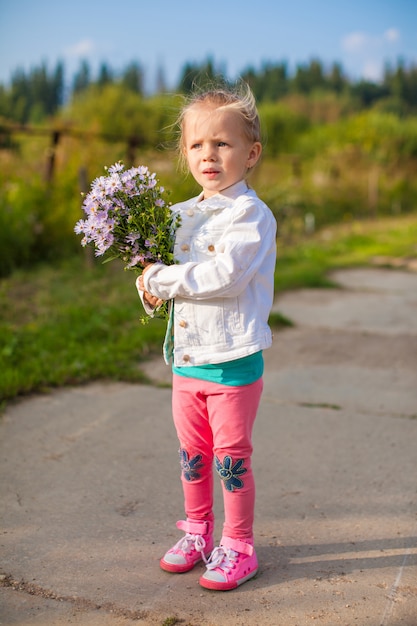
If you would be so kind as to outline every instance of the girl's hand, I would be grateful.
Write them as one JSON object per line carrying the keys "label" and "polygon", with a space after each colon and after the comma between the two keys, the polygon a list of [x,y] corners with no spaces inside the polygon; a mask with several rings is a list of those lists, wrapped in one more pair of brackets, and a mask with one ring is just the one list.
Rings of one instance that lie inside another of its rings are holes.
{"label": "girl's hand", "polygon": [[163,304],[163,300],[154,296],[150,293],[145,290],[144,284],[143,277],[146,272],[153,264],[149,262],[144,268],[142,273],[139,278],[138,282],[139,288],[143,293],[143,299],[147,304],[153,308],[161,306]]}
{"label": "girl's hand", "polygon": [[144,267],[142,271],[142,273],[139,277],[138,281],[139,289],[144,292],[147,293],[149,292],[145,292],[144,281],[143,279],[146,272],[153,264],[151,263],[147,263]]}
{"label": "girl's hand", "polygon": [[144,290],[143,291],[143,299],[147,304],[153,308],[159,307],[163,304],[163,300],[158,298],[155,296]]}

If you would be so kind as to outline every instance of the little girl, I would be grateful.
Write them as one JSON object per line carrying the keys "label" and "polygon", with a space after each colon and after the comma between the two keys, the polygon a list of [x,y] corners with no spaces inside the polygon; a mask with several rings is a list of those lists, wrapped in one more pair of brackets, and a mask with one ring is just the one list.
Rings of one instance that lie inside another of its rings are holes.
{"label": "little girl", "polygon": [[[173,206],[182,219],[177,233],[174,253],[178,264],[167,266],[160,263],[148,265],[136,283],[147,313],[163,301],[172,300],[171,316],[164,345],[165,361],[173,363],[173,386],[172,397],[173,417],[179,441],[186,520],[177,522],[184,535],[160,560],[163,570],[176,573],[189,571],[203,559],[207,569],[198,582],[207,589],[230,590],[256,575],[258,565],[253,536],[255,487],[251,464],[253,426],[262,393],[263,358],[262,351],[270,346],[272,340],[268,319],[273,299],[273,284],[276,255],[276,223],[272,213],[245,181],[245,177],[258,161],[262,150],[259,119],[252,93],[248,90],[242,95],[224,90],[214,90],[195,96],[183,110],[179,120],[181,131],[180,152],[193,176],[202,188],[199,196]],[[213,533],[213,465],[222,482],[225,518],[220,545],[214,548]]]}

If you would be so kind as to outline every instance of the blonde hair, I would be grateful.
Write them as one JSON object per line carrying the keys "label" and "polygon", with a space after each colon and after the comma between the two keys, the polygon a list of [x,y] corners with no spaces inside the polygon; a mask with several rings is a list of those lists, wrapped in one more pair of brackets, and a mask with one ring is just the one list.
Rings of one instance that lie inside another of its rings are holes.
{"label": "blonde hair", "polygon": [[207,106],[222,110],[233,110],[239,115],[242,121],[243,130],[249,142],[253,143],[257,142],[261,142],[261,132],[259,116],[254,96],[249,86],[245,83],[241,83],[235,90],[230,89],[226,87],[209,89],[205,91],[195,93],[190,96],[182,109],[178,118],[177,123],[179,129],[178,150],[181,165],[185,167],[184,144],[184,134],[185,120],[188,112],[196,107],[203,106]]}

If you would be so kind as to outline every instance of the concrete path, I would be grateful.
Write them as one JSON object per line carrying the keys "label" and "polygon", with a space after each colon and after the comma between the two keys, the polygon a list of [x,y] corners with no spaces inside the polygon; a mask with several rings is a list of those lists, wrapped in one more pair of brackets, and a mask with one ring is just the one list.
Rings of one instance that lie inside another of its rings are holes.
{"label": "concrete path", "polygon": [[[333,275],[344,289],[302,291],[281,295],[275,307],[296,322],[296,327],[276,333],[273,348],[266,352],[265,392],[255,429],[254,463],[258,486],[256,532],[260,570],[256,578],[235,591],[219,593],[202,590],[197,583],[202,567],[184,575],[171,575],[159,569],[158,558],[179,536],[174,523],[183,516],[176,438],[170,417],[170,388],[114,383],[99,383],[30,398],[8,408],[0,423],[1,525],[0,625],[163,626],[303,626],[314,623],[329,626],[417,626],[417,274],[384,270],[351,270]],[[149,376],[158,383],[169,382],[169,372],[159,358],[145,365]],[[217,537],[221,531],[222,511],[220,488],[216,486]]]}

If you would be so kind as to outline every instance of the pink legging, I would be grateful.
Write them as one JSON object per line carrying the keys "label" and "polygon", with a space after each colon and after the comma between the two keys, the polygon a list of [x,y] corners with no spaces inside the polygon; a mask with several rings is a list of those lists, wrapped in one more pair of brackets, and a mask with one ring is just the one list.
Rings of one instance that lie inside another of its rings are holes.
{"label": "pink legging", "polygon": [[213,458],[216,470],[222,481],[225,517],[223,536],[240,539],[253,537],[253,528],[255,497],[255,485],[251,466],[252,442],[252,431],[263,388],[262,378],[246,386],[228,386],[202,380],[174,375],[172,401],[174,422],[180,444],[181,477],[184,495],[185,511],[188,518],[195,520],[213,520]]}

